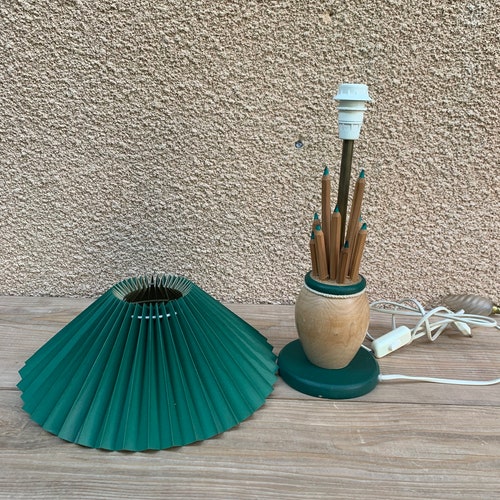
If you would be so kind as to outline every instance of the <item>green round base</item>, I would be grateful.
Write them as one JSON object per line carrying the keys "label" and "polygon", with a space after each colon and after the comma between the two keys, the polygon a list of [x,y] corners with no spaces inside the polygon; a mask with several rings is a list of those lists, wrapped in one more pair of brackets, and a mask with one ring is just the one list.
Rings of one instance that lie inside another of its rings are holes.
{"label": "green round base", "polygon": [[341,369],[325,369],[312,364],[306,357],[299,339],[286,345],[281,351],[278,358],[279,371],[280,375],[287,384],[300,392],[316,397],[334,399],[347,399],[361,396],[373,390],[377,384],[380,371],[378,363],[374,357],[366,350],[361,348],[349,365]]}

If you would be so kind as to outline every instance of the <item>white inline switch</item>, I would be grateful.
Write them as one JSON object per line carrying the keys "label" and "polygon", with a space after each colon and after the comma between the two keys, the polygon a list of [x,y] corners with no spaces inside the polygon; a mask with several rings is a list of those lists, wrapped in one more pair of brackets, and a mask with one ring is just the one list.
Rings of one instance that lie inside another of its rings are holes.
{"label": "white inline switch", "polygon": [[379,358],[383,357],[408,344],[412,342],[411,331],[407,326],[401,326],[397,328],[373,341],[371,345],[375,357]]}

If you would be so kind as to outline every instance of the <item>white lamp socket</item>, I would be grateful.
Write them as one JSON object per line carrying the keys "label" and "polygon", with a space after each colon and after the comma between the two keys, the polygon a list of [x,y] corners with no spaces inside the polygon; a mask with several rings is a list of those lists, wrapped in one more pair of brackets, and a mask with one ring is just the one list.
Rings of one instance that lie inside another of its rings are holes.
{"label": "white lamp socket", "polygon": [[338,103],[338,107],[339,138],[345,140],[355,140],[359,138],[361,128],[363,121],[364,110],[366,112],[366,102],[370,102],[371,100],[368,94],[368,86],[364,84],[341,84],[337,94],[334,98]]}

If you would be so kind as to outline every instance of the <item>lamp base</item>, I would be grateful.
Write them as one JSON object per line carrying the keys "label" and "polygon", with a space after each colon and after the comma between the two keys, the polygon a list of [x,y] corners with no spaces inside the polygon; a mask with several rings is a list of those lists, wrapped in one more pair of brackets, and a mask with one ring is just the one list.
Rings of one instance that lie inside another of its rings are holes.
{"label": "lamp base", "polygon": [[378,363],[374,357],[365,349],[361,348],[350,363],[343,369],[324,369],[313,364],[307,359],[299,338],[286,345],[281,351],[278,358],[279,374],[288,385],[302,393],[321,398],[338,399],[347,399],[361,396],[373,390],[377,384],[380,371]]}

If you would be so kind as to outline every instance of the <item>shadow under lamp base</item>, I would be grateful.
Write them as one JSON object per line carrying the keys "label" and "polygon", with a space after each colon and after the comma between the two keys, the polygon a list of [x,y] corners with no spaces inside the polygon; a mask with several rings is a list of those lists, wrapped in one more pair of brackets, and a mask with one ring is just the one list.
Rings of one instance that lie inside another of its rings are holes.
{"label": "shadow under lamp base", "polygon": [[350,363],[343,369],[324,369],[313,364],[307,359],[299,338],[286,345],[281,351],[278,358],[279,372],[284,381],[291,387],[305,394],[321,398],[336,399],[348,399],[361,396],[373,390],[377,384],[380,371],[378,363],[374,357],[366,350],[361,348]]}

